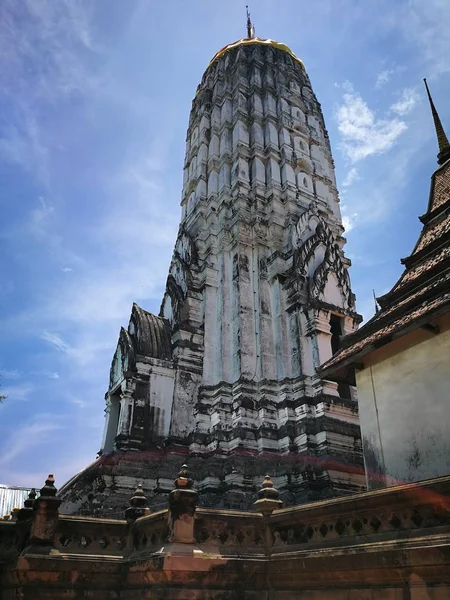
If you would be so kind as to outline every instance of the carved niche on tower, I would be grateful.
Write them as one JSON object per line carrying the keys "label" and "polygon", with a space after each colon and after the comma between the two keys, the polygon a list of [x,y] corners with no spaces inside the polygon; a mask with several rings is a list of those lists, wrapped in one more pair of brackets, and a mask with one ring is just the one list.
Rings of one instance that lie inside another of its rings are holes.
{"label": "carved niche on tower", "polygon": [[307,285],[309,299],[322,301],[345,310],[352,310],[354,306],[354,297],[351,291],[349,278],[346,266],[343,261],[343,255],[335,236],[319,212],[317,205],[313,200],[309,207],[292,227],[292,244],[294,256],[294,267],[295,275]]}
{"label": "carved niche on tower", "polygon": [[179,327],[188,317],[186,303],[188,292],[191,287],[193,269],[197,263],[197,253],[193,240],[183,227],[181,227],[177,238],[166,284],[166,289],[161,306],[160,315],[167,319],[170,323],[172,329]]}

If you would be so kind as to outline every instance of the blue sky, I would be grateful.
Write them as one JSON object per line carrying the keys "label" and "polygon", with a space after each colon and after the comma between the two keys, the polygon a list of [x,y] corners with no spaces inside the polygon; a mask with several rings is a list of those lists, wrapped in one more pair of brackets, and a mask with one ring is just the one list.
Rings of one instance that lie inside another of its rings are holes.
{"label": "blue sky", "polygon": [[[167,0],[95,0],[2,0],[0,8],[0,63],[3,80],[0,89],[0,246],[0,369],[3,391],[9,397],[0,407],[0,484],[41,485],[48,473],[54,471],[58,486],[93,459],[100,445],[109,368],[121,324],[126,326],[133,300],[152,312],[158,312],[179,219],[184,143],[191,101],[204,70],[215,51],[245,34],[245,1],[236,0]],[[251,7],[257,35],[286,42],[304,61],[325,116],[333,150],[348,240],[346,251],[353,263],[351,276],[359,310],[367,319],[373,313],[372,288],[380,295],[388,291],[401,271],[399,260],[410,252],[420,230],[417,216],[425,212],[430,175],[435,167],[437,147],[421,80],[426,75],[443,121],[450,132],[450,3],[446,0],[314,0],[254,0]]]}

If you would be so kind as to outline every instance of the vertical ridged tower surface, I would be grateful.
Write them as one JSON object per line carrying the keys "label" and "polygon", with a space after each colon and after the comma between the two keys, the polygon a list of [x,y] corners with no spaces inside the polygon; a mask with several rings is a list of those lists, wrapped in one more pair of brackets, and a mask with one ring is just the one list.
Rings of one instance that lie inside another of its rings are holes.
{"label": "vertical ridged tower surface", "polygon": [[[356,399],[353,388],[319,380],[315,370],[338,349],[340,336],[354,330],[359,322],[347,271],[349,264],[343,253],[344,238],[331,149],[321,110],[302,62],[283,44],[252,37],[223,48],[210,62],[194,97],[188,127],[182,198],[182,217],[159,317],[134,306],[128,330],[122,330],[112,368],[107,400],[107,426],[100,460],[61,490],[73,511],[83,505],[80,494],[91,485],[104,505],[119,505],[120,490],[130,490],[142,479],[149,498],[161,501],[186,453],[199,491],[201,504],[249,508],[267,470],[287,504],[356,491],[364,484]],[[113,398],[119,398],[117,422],[111,427]]]}

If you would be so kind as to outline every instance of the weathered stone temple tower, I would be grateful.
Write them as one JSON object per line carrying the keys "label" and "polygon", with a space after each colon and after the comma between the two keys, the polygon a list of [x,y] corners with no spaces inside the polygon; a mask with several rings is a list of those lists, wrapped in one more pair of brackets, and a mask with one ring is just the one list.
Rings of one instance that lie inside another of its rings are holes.
{"label": "weathered stone temple tower", "polygon": [[355,310],[347,269],[350,263],[343,254],[344,238],[330,145],[321,110],[303,64],[286,45],[250,36],[220,50],[211,61],[196,92],[189,120],[182,197],[182,217],[159,317],[134,304],[128,329],[122,329],[111,369],[110,385],[106,397],[106,428],[99,459],[61,488],[62,512],[121,513],[138,481],[142,483],[153,506],[163,503],[182,462],[187,460],[203,505],[246,508],[252,504],[262,476],[269,472],[287,505],[352,492],[364,486],[357,404],[353,389],[347,385],[321,381],[315,370],[339,348],[340,336],[354,331],[360,319]]}

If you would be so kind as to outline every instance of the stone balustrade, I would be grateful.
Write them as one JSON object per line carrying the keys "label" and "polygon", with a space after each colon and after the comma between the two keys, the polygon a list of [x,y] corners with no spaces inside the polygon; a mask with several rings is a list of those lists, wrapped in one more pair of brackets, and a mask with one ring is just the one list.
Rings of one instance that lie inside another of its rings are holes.
{"label": "stone balustrade", "polygon": [[[215,598],[216,587],[223,592],[247,584],[251,573],[252,585],[263,600],[268,581],[275,594],[269,598],[348,598],[344,595],[303,596],[296,595],[299,588],[314,590],[324,586],[331,590],[358,589],[362,598],[379,598],[367,589],[392,590],[385,597],[393,600],[414,599],[414,595],[401,596],[407,586],[417,585],[428,594],[419,597],[431,600],[447,599],[450,588],[450,477],[436,479],[302,506],[279,509],[278,493],[269,477],[265,479],[253,512],[196,508],[196,494],[184,466],[172,493],[169,508],[149,515],[144,490],[138,488],[131,500],[126,519],[120,520],[57,515],[57,510],[41,510],[35,503],[32,515],[29,510],[22,521],[0,521],[0,588],[5,589],[1,600],[10,600],[19,592],[24,599],[61,598],[67,590],[67,598],[89,598],[89,590],[95,589],[99,599],[119,598],[185,598],[169,591],[185,584],[190,591],[186,598]],[[128,591],[154,588],[153,596],[138,592],[134,596]],[[44,539],[45,552],[35,542]],[[249,590],[239,598],[253,598]]]}
{"label": "stone balustrade", "polygon": [[331,547],[342,545],[353,545],[388,540],[394,541],[409,538],[416,534],[420,536],[432,531],[435,534],[448,531],[450,526],[450,476],[441,479],[422,482],[420,486],[410,484],[368,493],[357,494],[343,498],[285,509],[272,515],[269,524],[273,551],[285,551],[287,546],[291,550],[308,548]]}
{"label": "stone balustrade", "polygon": [[63,515],[59,515],[58,524],[55,537],[55,548],[60,552],[64,554],[105,555],[122,556],[130,543],[129,536],[129,530],[125,520],[100,519]]}

